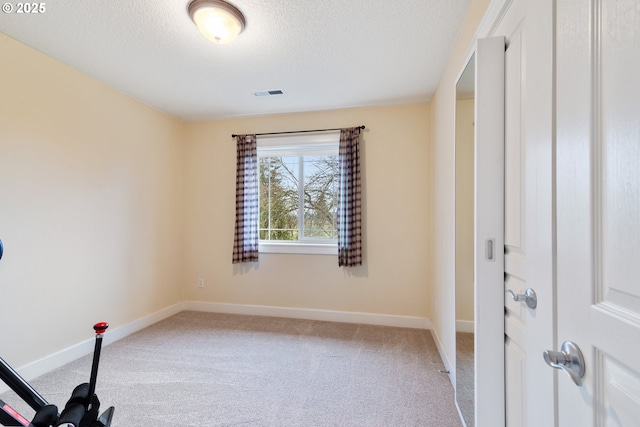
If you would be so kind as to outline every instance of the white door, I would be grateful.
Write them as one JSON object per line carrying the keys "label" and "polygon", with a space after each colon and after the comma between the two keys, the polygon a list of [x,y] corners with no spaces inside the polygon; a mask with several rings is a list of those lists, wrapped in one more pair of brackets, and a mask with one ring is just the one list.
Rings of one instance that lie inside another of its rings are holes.
{"label": "white door", "polygon": [[[525,229],[526,219],[525,197],[527,193],[525,188],[526,178],[525,140],[523,130],[524,101],[523,96],[525,82],[523,78],[526,57],[523,46],[527,35],[524,25],[519,25],[509,34],[508,43],[505,53],[505,224],[505,266],[503,295],[507,290],[516,294],[524,294],[525,290],[532,287],[527,278],[527,243],[528,237]],[[533,311],[523,302],[514,301],[507,293],[504,302],[505,352],[506,426],[525,426],[528,409],[526,398],[528,350],[527,345],[528,333],[531,328],[531,315]]]}
{"label": "white door", "polygon": [[504,48],[505,42],[503,37],[477,39],[475,58],[476,64],[475,103],[475,169],[474,190],[475,194],[474,219],[474,288],[475,300],[474,317],[475,333],[474,337],[475,359],[475,426],[479,427],[504,425],[504,358],[500,350],[504,344],[502,284],[504,269],[504,258],[502,252],[504,241],[503,225],[504,185]]}
{"label": "white door", "polygon": [[[553,210],[552,171],[552,140],[553,132],[551,111],[553,96],[553,0],[513,0],[496,27],[496,35],[504,35],[506,39],[505,62],[505,210],[504,255],[505,259],[504,284],[505,374],[506,426],[521,427],[553,426],[555,421],[554,396],[554,374],[544,363],[541,356],[544,349],[554,344],[553,263],[553,230],[551,221]],[[522,295],[530,287],[537,295],[537,307],[529,308],[524,301],[514,301],[506,290]]]}
{"label": "white door", "polygon": [[557,4],[556,107],[557,298],[557,349],[565,341],[573,341],[581,348],[587,369],[581,386],[575,385],[567,375],[558,370],[558,425],[563,426],[640,426],[640,2],[636,0],[558,0]]}

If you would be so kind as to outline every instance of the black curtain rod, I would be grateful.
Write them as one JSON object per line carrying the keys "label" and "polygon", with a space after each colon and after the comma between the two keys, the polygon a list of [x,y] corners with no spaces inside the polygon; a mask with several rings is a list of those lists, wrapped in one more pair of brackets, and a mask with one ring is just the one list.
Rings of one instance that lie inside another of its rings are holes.
{"label": "black curtain rod", "polygon": [[[314,132],[337,131],[342,129],[340,128],[333,128],[331,129],[306,130],[292,131],[276,132],[264,133],[260,133],[254,134],[257,136],[275,135],[284,134],[308,133]],[[365,125],[360,125],[362,126],[358,126],[358,129],[363,130],[366,128]],[[234,138],[238,136],[237,134],[232,134],[232,138]]]}

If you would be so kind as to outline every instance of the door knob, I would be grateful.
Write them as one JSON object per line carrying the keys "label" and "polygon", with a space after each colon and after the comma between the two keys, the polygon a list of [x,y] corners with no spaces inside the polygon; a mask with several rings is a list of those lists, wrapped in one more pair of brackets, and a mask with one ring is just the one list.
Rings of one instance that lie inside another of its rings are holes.
{"label": "door knob", "polygon": [[585,373],[585,362],[581,351],[577,345],[570,341],[566,341],[562,344],[560,352],[545,350],[543,353],[544,361],[550,366],[556,369],[562,369],[568,374],[576,385],[580,386]]}
{"label": "door knob", "polygon": [[524,301],[529,308],[534,309],[537,307],[537,296],[534,290],[530,288],[527,288],[524,294],[515,294],[512,290],[508,289],[505,291],[510,294],[514,301],[519,302]]}

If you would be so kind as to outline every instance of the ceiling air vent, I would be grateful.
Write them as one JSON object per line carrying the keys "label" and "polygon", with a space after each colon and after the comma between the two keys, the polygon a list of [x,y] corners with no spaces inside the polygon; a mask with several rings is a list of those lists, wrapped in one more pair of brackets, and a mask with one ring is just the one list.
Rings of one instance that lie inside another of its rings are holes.
{"label": "ceiling air vent", "polygon": [[256,91],[252,92],[253,95],[257,97],[274,96],[283,95],[287,94],[281,89],[277,89],[273,90],[266,90]]}

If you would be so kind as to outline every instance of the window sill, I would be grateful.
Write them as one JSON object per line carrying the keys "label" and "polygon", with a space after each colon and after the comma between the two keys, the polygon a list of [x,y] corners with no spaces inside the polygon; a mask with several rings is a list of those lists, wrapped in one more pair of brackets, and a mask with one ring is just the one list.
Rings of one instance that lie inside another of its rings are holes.
{"label": "window sill", "polygon": [[287,243],[280,242],[278,243],[271,242],[267,243],[259,243],[259,253],[300,254],[331,255],[337,255],[337,244],[308,243],[297,243],[285,242]]}

